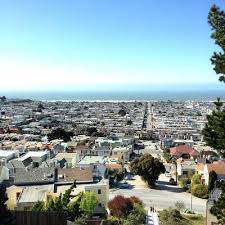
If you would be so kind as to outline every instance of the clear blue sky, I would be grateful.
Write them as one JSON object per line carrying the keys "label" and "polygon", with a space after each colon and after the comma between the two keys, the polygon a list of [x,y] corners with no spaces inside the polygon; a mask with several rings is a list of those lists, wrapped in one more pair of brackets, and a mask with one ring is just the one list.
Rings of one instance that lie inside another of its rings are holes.
{"label": "clear blue sky", "polygon": [[91,90],[109,90],[125,89],[139,90],[155,87],[167,88],[173,86],[179,87],[196,86],[210,86],[221,88],[217,77],[212,69],[209,59],[216,48],[210,37],[210,29],[207,23],[207,15],[212,4],[216,3],[220,6],[224,5],[224,0],[212,1],[204,0],[86,0],[0,0],[0,73],[1,79],[0,90]]}

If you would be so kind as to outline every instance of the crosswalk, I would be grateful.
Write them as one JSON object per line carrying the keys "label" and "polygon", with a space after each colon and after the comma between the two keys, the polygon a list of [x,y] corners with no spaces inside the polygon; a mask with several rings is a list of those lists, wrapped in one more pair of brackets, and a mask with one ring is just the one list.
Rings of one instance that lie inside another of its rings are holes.
{"label": "crosswalk", "polygon": [[156,212],[151,212],[149,209],[148,212],[146,220],[146,225],[159,225],[159,222],[158,217]]}

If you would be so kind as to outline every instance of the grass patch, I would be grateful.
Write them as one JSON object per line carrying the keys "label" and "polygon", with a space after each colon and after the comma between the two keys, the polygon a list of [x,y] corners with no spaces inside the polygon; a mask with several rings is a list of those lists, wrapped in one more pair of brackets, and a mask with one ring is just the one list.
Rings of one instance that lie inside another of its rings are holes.
{"label": "grass patch", "polygon": [[199,215],[183,215],[183,217],[187,219],[189,222],[190,220],[190,225],[205,225],[205,218],[203,216]]}

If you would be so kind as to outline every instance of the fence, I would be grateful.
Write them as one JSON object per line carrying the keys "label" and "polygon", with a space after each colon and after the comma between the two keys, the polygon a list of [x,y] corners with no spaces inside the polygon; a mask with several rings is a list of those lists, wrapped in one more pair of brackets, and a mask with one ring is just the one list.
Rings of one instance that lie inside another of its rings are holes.
{"label": "fence", "polygon": [[12,211],[13,216],[14,214],[15,220],[15,224],[18,225],[67,225],[67,222],[65,213],[53,212],[44,212],[26,211]]}

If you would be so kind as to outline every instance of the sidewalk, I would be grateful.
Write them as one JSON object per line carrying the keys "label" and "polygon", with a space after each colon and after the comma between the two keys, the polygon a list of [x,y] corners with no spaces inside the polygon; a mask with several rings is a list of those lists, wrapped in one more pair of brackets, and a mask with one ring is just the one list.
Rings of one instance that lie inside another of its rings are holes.
{"label": "sidewalk", "polygon": [[159,221],[158,216],[156,212],[151,212],[149,209],[148,212],[146,221],[146,225],[159,225]]}

